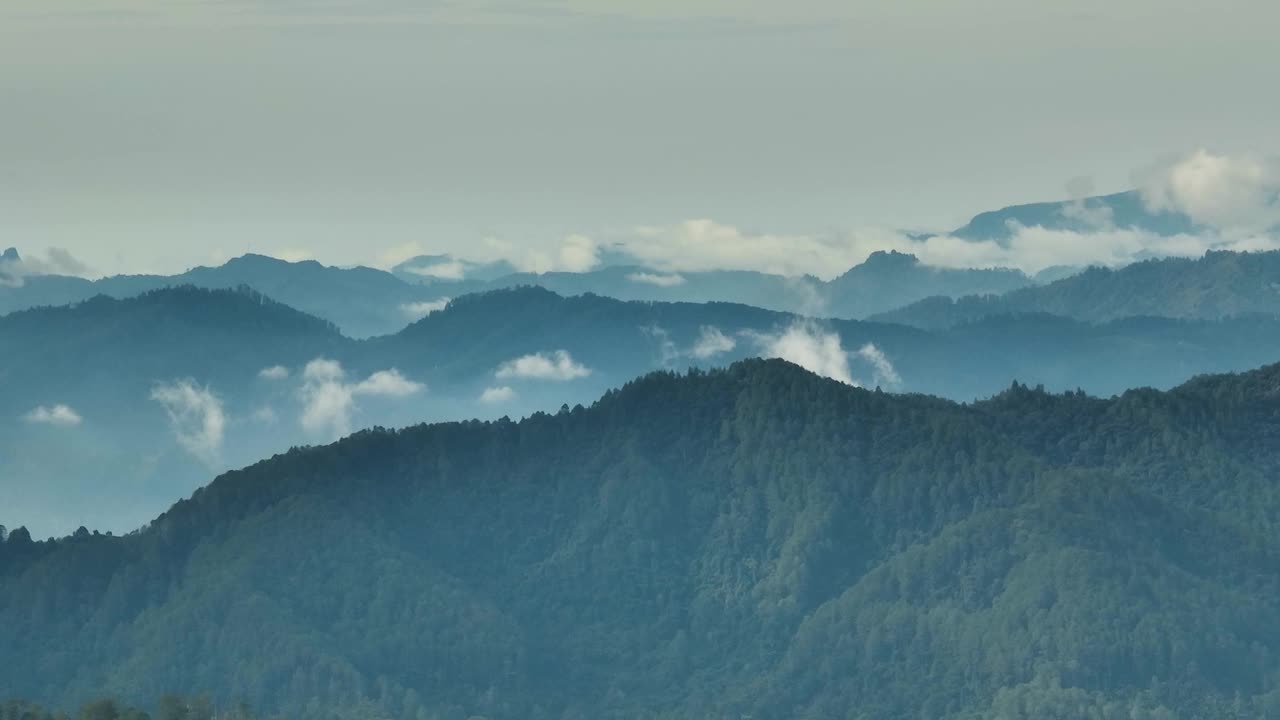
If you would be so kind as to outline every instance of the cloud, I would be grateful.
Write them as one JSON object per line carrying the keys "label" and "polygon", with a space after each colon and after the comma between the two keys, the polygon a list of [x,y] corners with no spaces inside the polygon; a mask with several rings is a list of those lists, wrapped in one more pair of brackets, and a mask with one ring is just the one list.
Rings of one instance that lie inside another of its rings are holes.
{"label": "cloud", "polygon": [[841,347],[841,339],[836,333],[823,330],[812,320],[797,320],[779,334],[760,333],[748,331],[747,335],[755,340],[760,347],[763,356],[784,359],[817,374],[854,386],[861,386],[853,378],[850,368],[848,353]]}
{"label": "cloud", "polygon": [[664,367],[669,365],[682,355],[676,344],[671,338],[669,332],[657,324],[640,327],[641,332],[653,338],[658,344],[659,364]]}
{"label": "cloud", "polygon": [[591,375],[592,370],[576,362],[566,350],[558,350],[548,355],[542,352],[527,355],[505,362],[496,370],[495,375],[498,379],[509,379],[513,378],[556,381],[567,381]]}
{"label": "cloud", "polygon": [[191,454],[205,463],[212,465],[216,463],[222,445],[226,423],[226,418],[221,400],[207,388],[198,387],[191,379],[158,384],[152,389],[151,398],[161,404],[169,417],[171,428],[179,444]]}
{"label": "cloud", "polygon": [[479,400],[482,404],[493,405],[506,403],[516,398],[517,394],[514,389],[509,386],[495,386],[493,387],[487,387],[481,394]]}
{"label": "cloud", "polygon": [[434,312],[442,310],[447,306],[451,299],[448,297],[442,297],[436,300],[400,304],[399,309],[404,315],[415,320],[420,319]]}
{"label": "cloud", "polygon": [[1246,156],[1217,155],[1202,149],[1175,160],[1160,164],[1140,173],[1140,189],[1147,207],[1154,211],[1170,211],[1183,213],[1197,223],[1230,233],[1254,233],[1266,230],[1280,224],[1280,161]]}
{"label": "cloud", "polygon": [[682,275],[676,274],[663,274],[643,272],[627,274],[627,279],[633,282],[652,285],[660,287],[672,287],[684,284],[686,280]]}
{"label": "cloud", "polygon": [[275,410],[269,406],[262,406],[254,411],[250,417],[253,421],[266,425],[275,425],[278,421],[278,416]]}
{"label": "cloud", "polygon": [[752,270],[785,275],[813,274],[828,277],[842,272],[870,253],[861,253],[845,239],[798,235],[754,234],[707,219],[695,219],[672,226],[638,228],[636,239],[624,243],[621,250],[647,265],[665,272],[692,272],[728,269]]}
{"label": "cloud", "polygon": [[25,278],[34,275],[58,275],[82,277],[92,274],[91,269],[72,255],[67,249],[52,247],[46,250],[43,257],[35,255],[20,256],[16,250],[9,250],[0,256],[0,287],[22,287],[25,283]]}
{"label": "cloud", "polygon": [[295,263],[304,261],[314,259],[314,254],[309,250],[297,248],[288,248],[269,252],[269,256],[286,262]]}
{"label": "cloud", "polygon": [[304,368],[303,376],[306,381],[320,382],[341,380],[345,375],[345,371],[339,362],[323,358],[316,358],[308,363]]}
{"label": "cloud", "polygon": [[737,343],[733,338],[726,335],[715,326],[702,326],[698,338],[690,352],[693,357],[704,360],[734,350]]}
{"label": "cloud", "polygon": [[25,415],[24,420],[30,423],[45,424],[64,427],[76,426],[82,423],[82,417],[70,407],[64,404],[58,404],[51,406],[39,406]]}
{"label": "cloud", "polygon": [[397,370],[393,368],[388,370],[376,371],[365,380],[353,386],[352,391],[355,395],[363,395],[389,397],[406,397],[420,392],[425,389],[425,385],[407,379]]}
{"label": "cloud", "polygon": [[587,272],[600,264],[597,243],[590,238],[582,235],[571,235],[562,241],[558,254],[558,262],[553,269],[569,272]]}
{"label": "cloud", "polygon": [[867,343],[860,348],[857,355],[871,365],[873,372],[873,380],[878,385],[896,386],[901,384],[901,378],[887,356],[877,347],[872,343]]}
{"label": "cloud", "polygon": [[285,367],[281,365],[276,365],[270,367],[264,368],[258,372],[258,377],[267,380],[283,380],[288,378],[290,374],[289,370]]}
{"label": "cloud", "polygon": [[405,268],[407,272],[424,277],[449,280],[461,280],[465,278],[467,267],[462,261],[454,259],[418,266],[413,266]]}
{"label": "cloud", "polygon": [[303,382],[299,390],[299,397],[302,407],[299,422],[308,433],[331,440],[350,434],[353,426],[353,417],[357,410],[356,396],[402,398],[424,391],[426,385],[408,380],[397,369],[378,371],[358,383],[346,382],[346,372],[339,362],[324,358],[316,358],[307,364],[303,372]]}

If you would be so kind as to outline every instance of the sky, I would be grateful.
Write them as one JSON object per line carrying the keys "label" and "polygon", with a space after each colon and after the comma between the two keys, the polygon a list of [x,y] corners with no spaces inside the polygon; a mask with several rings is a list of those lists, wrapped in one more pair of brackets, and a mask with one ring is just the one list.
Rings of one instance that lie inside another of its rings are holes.
{"label": "sky", "polygon": [[946,230],[977,212],[1029,201],[1067,199],[1070,187],[1109,192],[1132,188],[1147,167],[1205,149],[1228,157],[1280,156],[1280,95],[1271,90],[1280,54],[1274,41],[1280,6],[1271,0],[1082,0],[1065,4],[1016,0],[901,0],[895,3],[824,0],[520,0],[480,2],[377,0],[0,0],[0,248],[13,244],[32,257],[62,249],[93,273],[176,271],[249,252],[383,266],[421,251],[487,256],[538,246],[536,268],[573,268],[583,242],[626,238],[640,244],[676,233],[734,238],[802,239],[861,230],[864,249],[881,241],[871,228]]}

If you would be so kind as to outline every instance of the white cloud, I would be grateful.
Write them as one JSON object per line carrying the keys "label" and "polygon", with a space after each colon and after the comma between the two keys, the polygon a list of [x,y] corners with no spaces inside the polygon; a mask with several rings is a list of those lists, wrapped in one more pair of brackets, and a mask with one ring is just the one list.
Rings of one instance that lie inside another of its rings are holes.
{"label": "white cloud", "polygon": [[275,425],[278,421],[278,416],[275,410],[269,406],[262,406],[253,412],[251,419],[259,423],[266,425]]}
{"label": "white cloud", "polygon": [[265,368],[258,372],[258,377],[267,380],[283,380],[288,378],[290,374],[289,369],[281,365],[277,365]]}
{"label": "white cloud", "polygon": [[425,385],[406,379],[397,369],[378,371],[358,383],[346,383],[346,372],[337,361],[317,357],[306,365],[303,374],[304,381],[299,390],[299,399],[302,405],[299,422],[309,434],[332,440],[350,434],[353,426],[353,417],[358,409],[355,401],[357,396],[370,396],[396,398],[407,397],[425,390]]}
{"label": "white cloud", "polygon": [[442,310],[447,306],[451,299],[448,297],[442,297],[436,300],[401,304],[399,308],[403,314],[412,319],[420,319],[434,312]]}
{"label": "white cloud", "polygon": [[693,357],[704,360],[734,350],[736,346],[736,340],[726,335],[715,326],[702,326],[698,338],[690,352]]}
{"label": "white cloud", "polygon": [[515,398],[517,394],[514,389],[509,386],[496,386],[492,387],[487,387],[480,396],[479,401],[484,404],[491,405],[501,404],[509,402]]}
{"label": "white cloud", "polygon": [[627,274],[627,280],[638,283],[654,285],[660,287],[672,287],[684,284],[686,280],[681,274],[665,274],[642,272]]}
{"label": "white cloud", "polygon": [[752,234],[708,219],[689,220],[674,226],[639,228],[636,240],[625,243],[623,250],[645,264],[665,272],[692,272],[731,269],[753,270],[784,275],[814,274],[826,278],[845,271],[871,251],[861,252],[845,238],[827,238],[799,235]]}
{"label": "white cloud", "polygon": [[298,248],[287,248],[268,252],[267,254],[272,257],[291,263],[295,263],[314,259],[314,254],[309,250]]}
{"label": "white cloud", "polygon": [[505,362],[495,371],[495,376],[500,379],[514,378],[559,381],[567,381],[591,375],[591,370],[583,365],[574,361],[566,350],[558,350],[548,355],[542,352],[527,355]]}
{"label": "white cloud", "polygon": [[25,283],[25,277],[33,275],[58,275],[84,277],[92,274],[90,268],[71,254],[67,249],[52,247],[45,251],[44,257],[30,254],[16,257],[0,256],[0,287],[22,287]]}
{"label": "white cloud", "polygon": [[578,235],[571,235],[563,240],[559,253],[560,264],[558,268],[570,272],[587,272],[600,264],[597,243],[589,237]]}
{"label": "white cloud", "polygon": [[462,261],[454,259],[453,260],[443,261],[421,266],[414,266],[405,268],[408,272],[417,275],[436,279],[461,280],[465,278],[467,267]]}
{"label": "white cloud", "polygon": [[813,321],[799,320],[790,325],[781,334],[770,334],[750,332],[745,333],[757,342],[764,356],[784,359],[817,374],[851,385],[859,386],[851,374],[848,353],[842,348],[840,338],[836,333],[823,330]]}
{"label": "white cloud", "polygon": [[150,397],[161,404],[168,415],[172,431],[180,445],[194,456],[210,465],[216,463],[223,441],[226,419],[221,400],[207,388],[198,387],[191,379],[155,385]]}
{"label": "white cloud", "polygon": [[364,380],[354,386],[352,390],[354,394],[389,397],[406,397],[425,390],[425,385],[407,379],[397,370],[393,368],[389,370],[377,371]]}
{"label": "white cloud", "polygon": [[896,386],[901,383],[901,378],[887,356],[877,347],[872,343],[867,343],[860,348],[857,355],[872,366],[874,382],[878,385]]}
{"label": "white cloud", "polygon": [[1280,223],[1280,161],[1243,156],[1216,155],[1202,149],[1174,161],[1162,164],[1141,174],[1140,188],[1145,202],[1153,210],[1164,210],[1184,213],[1196,222],[1222,231],[1251,233],[1265,230]]}
{"label": "white cloud", "polygon": [[65,427],[80,425],[83,419],[76,411],[64,404],[57,404],[52,406],[40,406],[25,415],[24,420],[31,423],[46,424]]}
{"label": "white cloud", "polygon": [[303,375],[306,380],[315,382],[334,381],[342,379],[345,375],[345,371],[339,362],[324,358],[316,358],[305,366]]}

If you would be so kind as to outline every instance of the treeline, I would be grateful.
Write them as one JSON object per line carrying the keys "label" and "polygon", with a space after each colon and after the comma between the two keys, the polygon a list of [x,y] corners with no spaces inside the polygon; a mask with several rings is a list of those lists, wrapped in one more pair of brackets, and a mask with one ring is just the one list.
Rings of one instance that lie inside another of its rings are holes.
{"label": "treeline", "polygon": [[186,696],[174,694],[164,694],[156,703],[152,712],[129,705],[113,697],[98,698],[82,704],[74,714],[49,709],[38,704],[22,700],[12,699],[0,705],[0,720],[254,720],[255,716],[246,704],[238,704],[229,708],[218,708],[207,695]]}
{"label": "treeline", "polygon": [[723,718],[1021,720],[1280,719],[1280,365],[1237,376],[1205,377],[1171,392],[1135,391],[1110,400],[1015,385],[994,399],[972,405],[850,388],[779,361],[747,361],[722,371],[650,374],[592,405],[514,421],[467,422],[361,432],[331,446],[296,450],[223,476],[131,537],[92,536],[0,546],[0,647],[19,659],[0,675],[14,694],[72,702],[105,688],[136,704],[169,688],[243,699],[261,712],[304,718],[559,720]]}

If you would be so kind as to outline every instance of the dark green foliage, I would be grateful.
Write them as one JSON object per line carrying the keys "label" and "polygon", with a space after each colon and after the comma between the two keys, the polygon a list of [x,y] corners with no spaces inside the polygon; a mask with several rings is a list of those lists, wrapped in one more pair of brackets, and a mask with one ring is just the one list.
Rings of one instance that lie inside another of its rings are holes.
{"label": "dark green foliage", "polygon": [[0,648],[26,660],[0,672],[0,692],[71,705],[106,690],[135,703],[170,689],[245,700],[261,709],[301,716],[428,718],[952,718],[1280,718],[1280,474],[1280,365],[1239,376],[1204,377],[1168,393],[1140,389],[1109,400],[1015,386],[989,401],[971,405],[849,388],[778,361],[747,361],[719,371],[649,375],[595,403],[521,421],[469,422],[361,432],[332,446],[290,452],[221,477],[132,537],[72,537],[53,542],[0,545]]}

